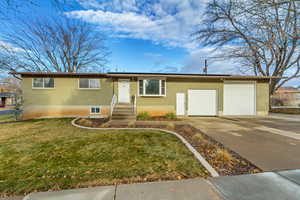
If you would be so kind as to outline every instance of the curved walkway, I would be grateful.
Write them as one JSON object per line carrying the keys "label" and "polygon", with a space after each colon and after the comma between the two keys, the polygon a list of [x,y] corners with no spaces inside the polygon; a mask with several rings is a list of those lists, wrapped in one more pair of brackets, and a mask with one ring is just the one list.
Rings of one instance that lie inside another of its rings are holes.
{"label": "curved walkway", "polygon": [[82,126],[75,123],[78,118],[75,119],[71,121],[72,125],[78,128],[80,128],[92,130],[153,130],[165,132],[170,134],[174,135],[182,141],[185,145],[193,154],[198,161],[203,165],[211,175],[213,177],[218,177],[219,175],[217,171],[206,161],[202,155],[187,142],[182,136],[175,132],[167,130],[155,128],[95,128]]}

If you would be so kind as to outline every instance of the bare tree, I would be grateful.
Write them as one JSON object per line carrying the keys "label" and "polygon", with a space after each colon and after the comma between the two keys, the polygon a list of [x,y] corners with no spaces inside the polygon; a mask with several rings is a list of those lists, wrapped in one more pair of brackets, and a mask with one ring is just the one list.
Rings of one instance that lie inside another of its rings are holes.
{"label": "bare tree", "polygon": [[271,95],[278,88],[288,81],[300,77],[300,64],[299,33],[300,29],[299,24],[299,12],[300,0],[295,0],[212,0],[209,4],[205,12],[205,18],[203,21],[204,26],[195,33],[198,40],[203,44],[217,47],[224,46],[228,47],[222,56],[231,59],[237,59],[240,63],[244,70],[250,70],[254,75],[269,76],[286,76],[288,79],[272,79],[271,84]]}
{"label": "bare tree", "polygon": [[0,68],[4,71],[30,71],[61,72],[97,71],[102,72],[105,70],[107,59],[109,52],[105,44],[104,36],[98,31],[98,27],[76,20],[65,17],[48,20],[43,19],[19,23],[14,26],[13,30],[3,34],[3,41],[0,45]]}

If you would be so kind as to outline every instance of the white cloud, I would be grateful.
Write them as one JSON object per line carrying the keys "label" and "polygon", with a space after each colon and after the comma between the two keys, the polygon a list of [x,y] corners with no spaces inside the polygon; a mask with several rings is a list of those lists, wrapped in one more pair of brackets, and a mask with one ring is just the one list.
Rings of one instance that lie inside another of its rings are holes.
{"label": "white cloud", "polygon": [[150,40],[157,44],[161,44],[170,47],[181,47],[189,50],[194,49],[198,46],[197,42],[192,39],[191,34],[195,32],[196,28],[200,22],[202,13],[201,11],[205,5],[204,1],[194,0],[164,0],[150,1],[122,0],[101,1],[99,0],[77,0],[86,10],[78,10],[65,13],[70,17],[78,18],[92,23],[101,25],[105,30],[109,30],[116,37],[126,37],[140,39]]}
{"label": "white cloud", "polygon": [[144,53],[144,56],[152,58],[155,58],[162,57],[162,54],[154,53]]}

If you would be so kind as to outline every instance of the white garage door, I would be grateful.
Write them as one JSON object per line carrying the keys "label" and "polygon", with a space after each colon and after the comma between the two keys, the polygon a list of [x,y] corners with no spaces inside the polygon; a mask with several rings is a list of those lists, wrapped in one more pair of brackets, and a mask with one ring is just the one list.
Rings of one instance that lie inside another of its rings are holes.
{"label": "white garage door", "polygon": [[255,115],[256,106],[255,105],[255,84],[249,83],[250,84],[230,83],[225,83],[224,86],[224,115]]}
{"label": "white garage door", "polygon": [[217,111],[216,113],[217,107],[217,97],[216,90],[188,90],[188,115],[210,116],[214,116],[217,115]]}

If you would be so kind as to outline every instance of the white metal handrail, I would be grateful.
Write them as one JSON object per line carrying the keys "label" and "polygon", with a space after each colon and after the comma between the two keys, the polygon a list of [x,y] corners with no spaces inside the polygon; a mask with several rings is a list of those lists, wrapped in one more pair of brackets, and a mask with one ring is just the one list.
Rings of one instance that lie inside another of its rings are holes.
{"label": "white metal handrail", "polygon": [[134,95],[134,114],[136,115],[137,114],[136,105],[136,95]]}
{"label": "white metal handrail", "polygon": [[117,102],[117,96],[114,94],[111,101],[110,110],[110,116],[112,116],[113,110]]}

